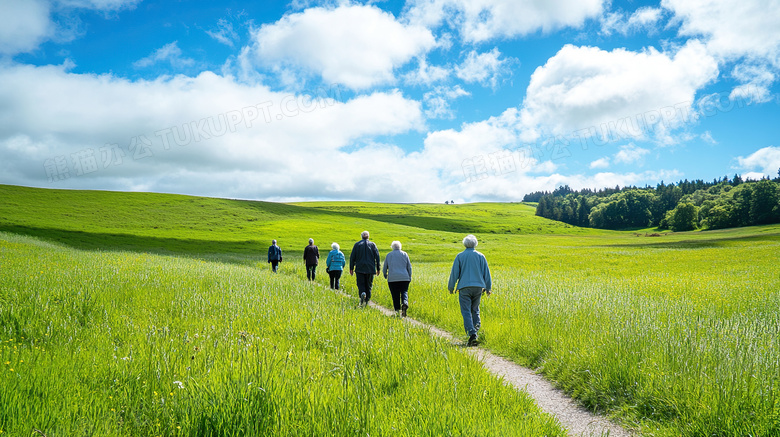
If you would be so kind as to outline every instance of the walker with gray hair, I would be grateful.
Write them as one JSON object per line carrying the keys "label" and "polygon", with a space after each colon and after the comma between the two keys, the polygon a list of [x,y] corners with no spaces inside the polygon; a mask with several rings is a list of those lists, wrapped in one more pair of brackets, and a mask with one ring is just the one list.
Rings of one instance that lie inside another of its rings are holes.
{"label": "walker with gray hair", "polygon": [[460,308],[465,330],[468,337],[467,345],[473,346],[478,344],[478,333],[481,325],[480,312],[480,301],[483,294],[491,295],[492,281],[488,264],[484,255],[475,250],[478,243],[477,239],[474,235],[470,234],[463,239],[464,250],[455,257],[449,278],[448,287],[450,294],[454,293],[457,286]]}
{"label": "walker with gray hair", "polygon": [[406,317],[408,306],[408,289],[411,281],[412,269],[408,254],[401,250],[402,244],[398,241],[393,241],[391,244],[392,251],[386,255],[382,269],[384,277],[388,280],[388,287],[392,296],[394,311],[402,317]]}

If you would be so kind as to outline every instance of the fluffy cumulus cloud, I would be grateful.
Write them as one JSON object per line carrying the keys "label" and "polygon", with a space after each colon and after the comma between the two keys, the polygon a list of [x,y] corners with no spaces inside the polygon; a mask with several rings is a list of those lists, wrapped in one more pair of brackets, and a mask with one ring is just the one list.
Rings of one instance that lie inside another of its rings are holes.
{"label": "fluffy cumulus cloud", "polygon": [[628,144],[630,145],[621,146],[619,151],[615,154],[614,159],[615,163],[631,164],[635,164],[640,163],[645,156],[651,152],[647,149],[645,149],[632,144]]}
{"label": "fluffy cumulus cloud", "polygon": [[[62,66],[8,65],[0,71],[0,106],[16,109],[3,112],[0,127],[0,172],[5,182],[37,186],[163,191],[243,198],[372,198],[388,200],[419,200],[419,186],[431,186],[430,196],[436,196],[440,188],[428,162],[413,159],[395,146],[369,143],[370,138],[422,129],[424,122],[420,103],[403,96],[400,91],[376,92],[341,101],[338,89],[325,89],[310,96],[275,92],[264,86],[240,84],[232,78],[205,72],[195,77],[178,76],[148,81],[131,81],[109,75],[74,74]],[[377,161],[392,164],[377,166]]]}
{"label": "fluffy cumulus cloud", "polygon": [[601,32],[606,35],[610,35],[616,33],[627,35],[634,32],[645,31],[653,32],[663,16],[663,10],[659,8],[643,7],[638,9],[629,15],[621,11],[611,12],[607,13],[602,19],[602,27]]}
{"label": "fluffy cumulus cloud", "polygon": [[538,135],[546,134],[635,138],[643,138],[651,131],[661,135],[689,120],[696,91],[715,79],[719,72],[717,63],[700,42],[694,40],[689,42],[675,53],[660,52],[652,48],[637,52],[621,49],[606,51],[596,47],[581,47],[567,45],[534,72],[530,80],[522,110],[522,123]]}
{"label": "fluffy cumulus cloud", "polygon": [[47,1],[39,0],[5,0],[0,3],[0,54],[12,55],[18,53],[34,50],[41,42],[50,37],[54,29],[49,17],[51,7]]}
{"label": "fluffy cumulus cloud", "polygon": [[451,107],[451,102],[460,97],[469,96],[470,94],[458,85],[450,87],[439,86],[430,91],[426,92],[423,97],[426,108],[425,113],[428,118],[454,118],[455,114]]}
{"label": "fluffy cumulus cloud", "polygon": [[605,4],[605,0],[555,0],[542,2],[530,0],[411,0],[407,9],[405,16],[408,21],[431,27],[435,27],[445,22],[457,29],[464,41],[471,42],[479,42],[497,38],[506,38],[523,35],[539,31],[548,32],[565,27],[580,27],[588,18],[596,18],[601,14]]}
{"label": "fluffy cumulus cloud", "polygon": [[755,176],[754,179],[759,179],[764,175],[772,177],[778,176],[778,171],[780,171],[780,147],[772,146],[768,146],[760,149],[746,157],[740,156],[736,158],[738,164],[733,168],[740,170],[747,171]]}
{"label": "fluffy cumulus cloud", "polygon": [[48,0],[2,0],[0,4],[0,55],[12,55],[34,51],[42,43],[51,39],[60,40],[68,40],[73,38],[73,29],[60,26],[56,19],[53,15],[62,14],[68,19],[68,15],[80,10],[95,10],[106,13],[134,7],[141,0],[62,0],[55,2]]}
{"label": "fluffy cumulus cloud", "polygon": [[456,76],[466,82],[472,83],[475,82],[494,88],[498,86],[502,76],[511,74],[510,65],[513,60],[507,59],[500,59],[501,54],[497,47],[489,52],[478,53],[474,50],[470,51],[463,63],[455,68],[455,72]]}
{"label": "fluffy cumulus cloud", "polygon": [[702,37],[706,40],[708,49],[715,55],[723,57],[746,57],[766,59],[780,66],[780,28],[777,17],[780,17],[780,0],[662,0],[662,6],[672,11],[681,23],[680,33],[685,36]]}
{"label": "fluffy cumulus cloud", "polygon": [[593,161],[589,164],[589,168],[592,169],[604,169],[609,167],[610,163],[610,158],[608,157],[604,157]]}
{"label": "fluffy cumulus cloud", "polygon": [[352,5],[346,4],[333,8],[318,7],[287,15],[275,23],[263,25],[253,33],[254,44],[252,54],[257,64],[278,71],[295,71],[299,69],[307,73],[319,75],[327,83],[341,84],[354,89],[364,89],[377,85],[395,82],[394,70],[414,58],[425,54],[435,46],[436,42],[430,30],[418,25],[402,24],[390,14],[374,6]]}

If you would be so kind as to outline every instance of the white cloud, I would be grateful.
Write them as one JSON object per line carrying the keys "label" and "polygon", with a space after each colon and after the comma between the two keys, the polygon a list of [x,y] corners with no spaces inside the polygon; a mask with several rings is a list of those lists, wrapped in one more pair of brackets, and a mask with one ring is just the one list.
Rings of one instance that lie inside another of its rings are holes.
{"label": "white cloud", "polygon": [[646,31],[653,32],[663,16],[663,10],[659,8],[645,7],[641,7],[629,16],[625,13],[621,11],[608,13],[601,19],[602,25],[601,33],[608,35],[616,32],[625,36],[633,32]]}
{"label": "white cloud", "polygon": [[734,169],[751,171],[754,174],[767,175],[771,177],[777,176],[780,169],[780,147],[770,146],[759,149],[746,157],[736,157],[738,164]]}
{"label": "white cloud", "polygon": [[547,32],[566,27],[580,27],[587,19],[599,17],[603,9],[605,0],[557,0],[541,2],[530,0],[413,0],[408,3],[405,18],[410,22],[430,27],[435,27],[446,21],[451,26],[459,31],[462,39],[468,42],[479,42],[499,38],[508,38],[540,31]]}
{"label": "white cloud", "polygon": [[619,151],[614,155],[614,163],[632,164],[636,163],[642,160],[644,156],[650,153],[650,151],[634,145],[629,143],[629,145],[621,146]]}
{"label": "white cloud", "polygon": [[433,66],[428,64],[426,58],[423,56],[418,59],[418,68],[409,72],[404,75],[404,83],[411,85],[424,85],[428,86],[434,83],[442,81],[448,78],[450,74],[450,70],[447,68],[439,66]]}
{"label": "white cloud", "polygon": [[732,99],[746,99],[752,103],[763,103],[771,100],[771,94],[770,87],[778,77],[772,68],[765,64],[757,64],[743,63],[735,66],[731,76],[743,84],[734,87],[729,97]]}
{"label": "white cloud", "polygon": [[[0,106],[15,108],[2,114],[0,129],[0,176],[2,183],[69,188],[133,189],[244,198],[306,197],[311,198],[353,198],[395,200],[438,200],[436,193],[443,189],[429,161],[421,161],[391,145],[371,144],[372,137],[400,134],[425,127],[421,103],[404,97],[399,91],[377,92],[345,101],[303,98],[297,95],[274,92],[265,86],[240,84],[232,78],[205,72],[195,77],[177,76],[148,81],[131,81],[109,75],[71,74],[62,66],[7,65],[0,69]],[[57,158],[69,172],[61,181],[48,181],[52,169],[45,166]],[[97,169],[79,176],[76,163],[83,154],[91,154]],[[109,156],[114,143],[122,150],[123,156]],[[426,193],[420,193],[419,186],[426,186]]]}
{"label": "white cloud", "polygon": [[714,145],[718,143],[713,137],[711,132],[709,131],[705,131],[704,133],[700,135],[700,139],[710,144]]}
{"label": "white cloud", "polygon": [[302,69],[306,72],[320,75],[325,82],[345,85],[354,89],[365,89],[379,84],[394,83],[394,70],[415,57],[423,55],[435,46],[435,38],[429,30],[421,26],[401,24],[390,14],[376,7],[346,4],[330,9],[321,7],[308,9],[303,12],[286,15],[274,24],[265,24],[253,33],[255,44],[253,48],[254,59],[259,65],[277,70]]}
{"label": "white cloud", "polygon": [[0,4],[0,55],[11,55],[31,51],[37,48],[39,44],[51,37],[54,30],[53,24],[50,20],[50,3],[40,0],[3,0]]}
{"label": "white cloud", "polygon": [[191,66],[195,63],[193,59],[182,56],[182,52],[178,45],[178,41],[174,41],[156,50],[148,56],[138,60],[133,63],[133,66],[137,68],[143,68],[162,63],[168,63],[173,67],[177,69]]}
{"label": "white cloud", "polygon": [[423,98],[426,108],[425,114],[429,118],[438,118],[442,119],[451,118],[455,115],[450,106],[450,102],[460,97],[471,95],[458,85],[451,87],[437,87],[433,90],[425,93]]}
{"label": "white cloud", "polygon": [[662,0],[661,6],[673,12],[681,23],[680,34],[686,36],[703,37],[711,53],[723,58],[742,57],[764,59],[780,67],[780,26],[777,21],[780,16],[780,2],[772,0]]}
{"label": "white cloud", "polygon": [[757,172],[747,172],[742,175],[742,178],[747,181],[750,180],[754,181],[758,181],[766,177],[765,174]]}
{"label": "white cloud", "polygon": [[674,54],[663,53],[651,48],[638,53],[622,49],[607,51],[594,47],[579,47],[567,45],[534,72],[530,80],[522,110],[522,122],[529,129],[535,130],[537,135],[547,133],[566,135],[586,129],[582,135],[606,137],[608,128],[624,139],[643,138],[652,130],[659,136],[687,121],[696,92],[718,76],[717,63],[706,51],[703,45],[696,41],[690,41]]}
{"label": "white cloud", "polygon": [[235,41],[239,40],[238,34],[234,31],[232,23],[223,18],[218,20],[217,27],[211,30],[207,30],[206,33],[211,37],[219,42],[228,46],[233,47]]}
{"label": "white cloud", "polygon": [[608,157],[603,157],[601,158],[591,162],[589,166],[590,169],[601,169],[608,168],[610,164],[610,158]]}
{"label": "white cloud", "polygon": [[501,77],[511,73],[508,65],[511,61],[507,59],[500,60],[501,53],[497,48],[493,48],[490,52],[478,53],[474,50],[470,51],[462,64],[455,68],[456,76],[468,83],[478,82],[485,86],[489,86],[495,89]]}

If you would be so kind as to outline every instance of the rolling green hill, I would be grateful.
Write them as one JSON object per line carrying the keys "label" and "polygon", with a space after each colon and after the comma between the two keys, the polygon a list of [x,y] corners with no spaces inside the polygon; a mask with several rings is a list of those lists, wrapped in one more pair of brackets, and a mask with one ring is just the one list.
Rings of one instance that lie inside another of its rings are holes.
{"label": "rolling green hill", "polygon": [[[191,258],[265,270],[265,253],[271,239],[277,239],[286,253],[282,270],[292,287],[300,287],[300,255],[310,236],[324,252],[332,241],[339,242],[347,255],[362,230],[369,230],[384,256],[393,240],[399,240],[412,259],[414,274],[410,294],[410,315],[462,336],[462,326],[457,301],[446,293],[446,282],[453,257],[462,249],[461,240],[467,232],[479,238],[479,250],[487,255],[494,278],[494,294],[483,302],[482,344],[491,350],[539,370],[587,406],[619,417],[624,423],[659,436],[740,435],[766,436],[780,435],[777,407],[780,393],[780,350],[777,346],[780,308],[780,225],[762,226],[699,232],[609,231],[579,228],[534,216],[532,205],[491,203],[452,205],[343,202],[268,203],[160,194],[54,190],[0,186],[0,232],[25,235],[91,252],[135,252],[173,255],[173,259]],[[378,278],[375,293],[378,303],[390,305],[386,282]],[[323,286],[327,281],[321,273],[318,282]],[[353,284],[346,278],[347,292]]]}

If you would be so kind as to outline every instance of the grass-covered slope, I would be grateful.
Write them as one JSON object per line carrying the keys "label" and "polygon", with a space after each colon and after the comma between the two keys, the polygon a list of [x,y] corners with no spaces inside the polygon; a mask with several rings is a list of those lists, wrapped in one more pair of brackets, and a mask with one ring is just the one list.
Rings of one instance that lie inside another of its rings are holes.
{"label": "grass-covered slope", "polygon": [[27,436],[38,432],[51,437],[110,436],[416,436],[563,436],[562,430],[525,395],[505,386],[462,350],[433,337],[425,331],[367,309],[357,309],[354,301],[291,276],[278,275],[249,266],[135,253],[82,251],[0,232],[0,435]]}
{"label": "grass-covered slope", "polygon": [[[79,248],[179,254],[204,259],[228,260],[265,269],[265,252],[271,238],[278,239],[286,254],[281,274],[303,277],[299,258],[308,238],[313,237],[323,252],[336,240],[347,255],[360,231],[368,229],[384,257],[392,240],[400,240],[413,261],[414,275],[410,291],[410,315],[463,335],[457,299],[447,294],[446,283],[452,260],[461,249],[464,233],[476,233],[494,274],[494,294],[483,301],[482,339],[487,348],[539,369],[588,406],[616,415],[654,435],[780,436],[780,330],[780,225],[652,236],[653,232],[621,232],[580,229],[536,217],[531,206],[522,204],[406,205],[347,202],[314,202],[291,205],[211,199],[169,195],[41,190],[0,186],[0,230],[42,237]],[[385,280],[377,279],[375,297],[382,304],[391,305]],[[327,279],[323,272],[317,281],[324,286]],[[355,282],[345,279],[348,292]]]}

